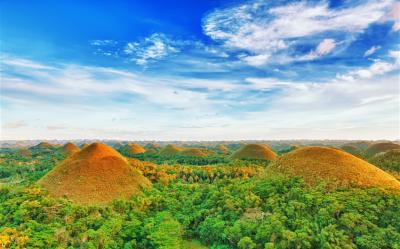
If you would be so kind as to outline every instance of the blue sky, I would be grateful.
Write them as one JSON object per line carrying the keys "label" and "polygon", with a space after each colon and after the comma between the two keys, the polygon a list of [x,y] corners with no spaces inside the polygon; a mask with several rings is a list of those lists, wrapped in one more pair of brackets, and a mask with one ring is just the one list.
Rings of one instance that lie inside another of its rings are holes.
{"label": "blue sky", "polygon": [[143,140],[228,140],[253,139],[399,139],[400,114],[399,89],[400,55],[399,35],[400,29],[400,2],[388,0],[346,1],[152,1],[5,1],[0,4],[1,139],[55,139],[100,138]]}

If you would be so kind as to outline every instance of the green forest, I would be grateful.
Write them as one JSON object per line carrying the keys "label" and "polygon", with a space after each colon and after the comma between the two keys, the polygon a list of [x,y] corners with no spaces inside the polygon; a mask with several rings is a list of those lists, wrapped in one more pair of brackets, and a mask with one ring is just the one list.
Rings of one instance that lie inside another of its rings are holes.
{"label": "green forest", "polygon": [[152,181],[152,188],[146,189],[127,199],[117,199],[106,205],[80,205],[66,198],[54,198],[36,182],[68,156],[61,148],[34,150],[27,154],[19,149],[1,149],[0,178],[0,248],[100,248],[115,249],[120,248],[157,249],[187,248],[234,249],[308,248],[400,248],[400,197],[398,193],[379,188],[345,187],[331,188],[323,182],[312,187],[300,177],[268,174],[269,161],[236,159],[216,153],[202,158],[175,155],[165,156],[154,154],[126,155],[134,160],[154,162],[141,167],[142,173]]}

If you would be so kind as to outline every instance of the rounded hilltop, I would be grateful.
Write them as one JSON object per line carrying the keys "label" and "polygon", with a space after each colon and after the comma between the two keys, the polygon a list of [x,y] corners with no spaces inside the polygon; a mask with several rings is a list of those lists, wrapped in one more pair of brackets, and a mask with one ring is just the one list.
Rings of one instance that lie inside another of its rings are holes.
{"label": "rounded hilltop", "polygon": [[200,157],[204,157],[208,155],[204,150],[197,148],[187,148],[189,149],[185,149],[179,154],[186,156]]}
{"label": "rounded hilltop", "polygon": [[41,179],[37,182],[42,186],[48,190],[50,195],[56,197],[61,197],[65,196],[75,202],[82,204],[105,204],[115,199],[127,198],[139,192],[142,187],[149,187],[150,183],[148,179],[144,177],[140,171],[131,167],[126,159],[120,154],[112,148],[104,144],[98,143],[93,143],[81,151],[74,154],[60,163]]}
{"label": "rounded hilltop", "polygon": [[277,156],[275,152],[270,149],[267,145],[261,144],[248,144],[246,145],[245,145],[235,152],[232,156],[233,159],[249,159],[268,160],[274,160]]}
{"label": "rounded hilltop", "polygon": [[55,146],[47,142],[40,142],[40,143],[36,145],[31,147],[31,149],[51,149],[55,147]]}
{"label": "rounded hilltop", "polygon": [[80,151],[80,148],[74,144],[70,142],[68,143],[67,143],[63,146],[63,150],[68,154],[70,155]]}
{"label": "rounded hilltop", "polygon": [[177,145],[171,144],[166,145],[164,148],[162,148],[159,153],[161,155],[174,155],[178,154],[183,151],[183,149],[176,146]]}
{"label": "rounded hilltop", "polygon": [[325,181],[330,186],[336,187],[339,186],[350,186],[354,185],[362,187],[377,187],[395,189],[400,190],[400,183],[391,175],[369,163],[357,157],[338,149],[323,147],[304,147],[288,153],[279,158],[269,166],[269,171],[273,173],[281,173],[290,176],[299,176],[304,178],[305,182],[311,185],[317,184],[321,181]]}
{"label": "rounded hilltop", "polygon": [[360,157],[362,156],[362,150],[354,145],[348,144],[340,146],[340,149],[355,156]]}
{"label": "rounded hilltop", "polygon": [[378,154],[372,157],[369,161],[373,164],[382,169],[390,171],[392,174],[393,172],[397,173],[397,176],[400,176],[400,149],[394,149],[396,150],[391,150],[381,153]]}
{"label": "rounded hilltop", "polygon": [[219,144],[216,148],[219,154],[220,153],[225,155],[229,154],[229,149],[223,144]]}
{"label": "rounded hilltop", "polygon": [[146,149],[142,147],[142,146],[136,143],[130,143],[126,145],[126,149],[129,154],[138,154],[146,152]]}
{"label": "rounded hilltop", "polygon": [[385,152],[390,150],[399,149],[400,149],[400,145],[395,143],[389,142],[382,142],[384,143],[379,143],[373,144],[367,148],[366,153],[369,156],[373,156],[379,153]]}

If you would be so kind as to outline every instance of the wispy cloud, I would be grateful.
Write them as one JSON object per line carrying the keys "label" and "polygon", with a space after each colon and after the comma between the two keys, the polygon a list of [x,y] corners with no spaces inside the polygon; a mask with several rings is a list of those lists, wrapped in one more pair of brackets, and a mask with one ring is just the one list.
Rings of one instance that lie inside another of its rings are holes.
{"label": "wispy cloud", "polygon": [[[34,134],[39,138],[66,137],[140,139],[232,139],[255,138],[259,139],[298,138],[326,138],[326,136],[337,138],[360,138],[364,135],[371,138],[393,138],[397,136],[395,126],[399,124],[398,117],[398,87],[395,77],[373,75],[369,78],[355,77],[351,71],[353,79],[334,79],[324,82],[286,80],[255,77],[235,81],[225,80],[206,80],[155,75],[151,77],[113,68],[81,66],[74,64],[65,64],[53,65],[51,70],[35,69],[9,63],[2,60],[7,70],[2,76],[2,96],[9,106],[6,111],[7,123],[15,123],[22,114],[31,125],[22,129],[3,128],[3,138],[30,137]],[[389,64],[394,71],[397,61],[393,58],[381,62]],[[186,127],[202,127],[201,133],[195,133]],[[59,123],[54,123],[54,118],[63,125],[67,129],[61,129]],[[30,60],[28,64],[41,64]],[[19,99],[30,102],[14,102]],[[364,69],[371,70],[371,66]]]}
{"label": "wispy cloud", "polygon": [[383,75],[389,72],[400,69],[400,51],[390,51],[389,54],[391,61],[375,60],[373,64],[366,68],[364,68],[352,70],[344,74],[340,74],[337,76],[338,80],[342,80],[353,81],[359,79],[367,78],[371,78],[375,76]]}
{"label": "wispy cloud", "polygon": [[21,121],[9,122],[3,125],[3,128],[6,129],[16,129],[28,126],[28,124],[24,121],[23,121],[19,120]]}
{"label": "wispy cloud", "polygon": [[[229,49],[246,51],[248,54],[239,58],[251,65],[258,66],[270,62],[289,58],[293,60],[303,58],[292,54],[296,45],[313,43],[317,37],[323,37],[329,33],[335,33],[340,39],[353,39],[353,35],[361,32],[374,22],[381,21],[392,1],[383,1],[371,0],[341,8],[331,9],[327,2],[306,2],[302,1],[280,6],[273,5],[269,2],[259,1],[251,1],[241,5],[216,10],[204,18],[203,23],[204,32],[213,39]],[[310,58],[328,54],[338,43],[330,38],[325,38],[309,56]]]}
{"label": "wispy cloud", "polygon": [[145,38],[142,40],[130,42],[126,44],[124,51],[130,58],[134,62],[139,65],[145,65],[150,62],[158,60],[166,57],[171,54],[178,53],[179,49],[176,42],[175,42],[163,34],[155,33],[150,36]]}
{"label": "wispy cloud", "polygon": [[381,48],[381,46],[373,46],[370,48],[366,51],[365,50],[364,57],[367,57],[373,54]]}

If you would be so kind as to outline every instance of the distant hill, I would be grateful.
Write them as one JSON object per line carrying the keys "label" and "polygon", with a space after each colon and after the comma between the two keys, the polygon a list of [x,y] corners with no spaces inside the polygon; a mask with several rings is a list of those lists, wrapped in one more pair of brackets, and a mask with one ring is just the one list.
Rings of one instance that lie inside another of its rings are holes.
{"label": "distant hill", "polygon": [[393,176],[369,163],[359,158],[338,149],[323,147],[304,147],[288,153],[273,162],[270,166],[269,171],[277,173],[282,173],[286,175],[303,177],[306,182],[312,185],[317,184],[320,180],[325,181],[332,186],[345,186],[354,185],[366,187],[378,187],[395,189],[400,190],[400,182],[396,180]]}
{"label": "distant hill", "polygon": [[208,155],[204,150],[197,148],[187,148],[189,149],[185,149],[179,154],[186,156],[203,157],[207,156]]}
{"label": "distant hill", "polygon": [[141,146],[141,145],[134,143],[130,143],[126,145],[124,149],[130,154],[138,154],[146,152],[146,149]]}
{"label": "distant hill", "polygon": [[277,157],[276,153],[271,150],[268,146],[261,144],[247,144],[249,145],[245,145],[234,153],[231,158],[238,159],[252,159],[269,160],[273,160]]}
{"label": "distant hill", "polygon": [[177,145],[171,144],[166,145],[164,148],[162,148],[159,153],[161,155],[174,155],[178,154],[183,151],[183,149],[176,146]]}
{"label": "distant hill", "polygon": [[70,143],[66,143],[63,147],[63,150],[68,154],[70,155],[80,151],[80,148],[74,144],[69,142]]}
{"label": "distant hill", "polygon": [[373,164],[382,169],[386,170],[400,174],[400,149],[396,149],[394,150],[390,150],[376,155],[369,160],[369,162]]}
{"label": "distant hill", "polygon": [[382,143],[377,143],[372,145],[367,148],[366,153],[367,156],[373,156],[379,153],[385,152],[390,150],[399,149],[400,149],[400,145],[395,143],[389,142],[384,142]]}

